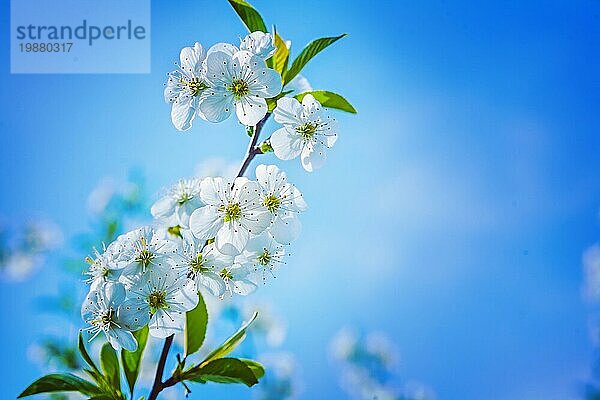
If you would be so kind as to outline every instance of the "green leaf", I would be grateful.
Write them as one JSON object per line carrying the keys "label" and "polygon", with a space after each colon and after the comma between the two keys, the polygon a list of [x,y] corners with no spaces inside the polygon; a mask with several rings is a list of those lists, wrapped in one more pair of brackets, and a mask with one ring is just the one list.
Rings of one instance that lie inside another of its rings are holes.
{"label": "green leaf", "polygon": [[147,341],[149,329],[147,325],[145,327],[133,333],[138,343],[137,351],[131,352],[124,349],[121,352],[121,358],[124,372],[131,394],[133,394],[136,381],[138,376],[142,358]]}
{"label": "green leaf", "polygon": [[260,151],[264,154],[274,151],[269,141],[263,141],[260,145]]}
{"label": "green leaf", "polygon": [[208,320],[208,314],[205,302],[200,292],[198,292],[199,298],[198,305],[192,310],[186,313],[185,339],[184,346],[186,356],[193,354],[199,350],[204,341],[206,333]]}
{"label": "green leaf", "polygon": [[258,383],[258,380],[253,371],[247,364],[240,360],[235,358],[221,358],[212,361],[205,365],[191,370],[184,374],[185,379],[202,383],[209,381],[221,383],[242,383],[250,387]]}
{"label": "green leaf", "polygon": [[49,374],[35,381],[17,397],[20,398],[36,394],[58,392],[79,392],[85,395],[93,396],[102,394],[102,390],[92,383],[76,376],[72,374]]}
{"label": "green leaf", "polygon": [[336,109],[352,113],[357,113],[356,109],[343,97],[340,95],[332,92],[321,90],[313,91],[301,93],[295,96],[294,97],[300,101],[308,94],[312,94],[316,100],[320,102],[323,107]]}
{"label": "green leaf", "polygon": [[83,370],[90,376],[91,376],[98,385],[100,387],[107,390],[110,390],[110,385],[106,379],[102,374],[101,372],[88,369],[84,368]]}
{"label": "green leaf", "polygon": [[276,50],[272,58],[273,68],[283,76],[283,75],[287,68],[289,57],[290,51],[286,45],[285,41],[278,35],[280,34],[275,33],[275,42]]}
{"label": "green leaf", "polygon": [[266,33],[267,29],[265,24],[262,18],[256,9],[252,5],[247,2],[243,0],[228,0],[231,6],[232,6],[247,28],[249,32],[261,31]]}
{"label": "green leaf", "polygon": [[240,358],[240,360],[250,368],[254,374],[257,380],[258,380],[264,376],[265,372],[263,365],[258,362],[253,360]]}
{"label": "green leaf", "polygon": [[255,312],[250,320],[243,324],[238,331],[231,336],[220,346],[216,349],[211,352],[199,366],[203,366],[216,359],[219,359],[225,356],[235,349],[246,337],[246,331],[250,324],[255,320],[259,313]]}
{"label": "green leaf", "polygon": [[78,341],[78,348],[80,353],[82,357],[85,361],[92,369],[95,372],[99,374],[100,372],[93,361],[86,349],[83,340],[82,334],[80,331]]}
{"label": "green leaf", "polygon": [[102,346],[100,354],[100,361],[103,372],[104,370],[104,375],[113,388],[120,392],[120,369],[118,359],[116,353],[111,344],[107,342]]}
{"label": "green leaf", "polygon": [[346,33],[338,36],[321,38],[313,41],[308,45],[307,45],[293,62],[289,70],[285,73],[284,80],[284,86],[294,78],[314,56],[332,44],[346,35]]}

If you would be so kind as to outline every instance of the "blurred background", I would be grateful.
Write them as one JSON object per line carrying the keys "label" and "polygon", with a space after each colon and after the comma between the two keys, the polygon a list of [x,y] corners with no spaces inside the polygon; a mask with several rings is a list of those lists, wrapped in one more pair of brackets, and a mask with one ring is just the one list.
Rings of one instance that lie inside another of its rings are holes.
{"label": "blurred background", "polygon": [[[356,399],[561,399],[600,398],[596,389],[600,283],[600,177],[600,53],[600,2],[595,0],[475,2],[442,0],[362,2],[277,2],[254,0],[253,4],[291,45],[293,56],[313,38],[350,33],[309,63],[303,72],[312,87],[342,93],[358,110],[357,116],[336,112],[341,132],[324,168],[308,175],[297,162],[280,162],[271,154],[254,161],[279,164],[303,193],[311,209],[302,215],[303,233],[291,250],[293,256],[272,282],[247,299],[235,298],[210,307],[219,318],[209,339],[220,342],[254,309],[267,310],[239,354],[255,355],[265,362],[271,374],[258,389],[219,385],[193,385],[191,398]],[[116,234],[150,219],[149,204],[179,178],[230,170],[240,162],[248,139],[234,117],[219,125],[197,122],[189,133],[177,132],[170,123],[170,108],[162,98],[163,83],[182,47],[198,41],[207,46],[223,40],[236,43],[247,32],[226,1],[152,1],[152,73],[139,75],[10,75],[8,29],[0,30],[0,44],[4,60],[0,65],[0,223],[0,302],[3,306],[0,398],[13,398],[44,371],[79,367],[80,361],[72,349],[80,329],[79,306],[86,289],[81,273],[86,255]],[[1,4],[0,25],[9,27],[9,5]]]}

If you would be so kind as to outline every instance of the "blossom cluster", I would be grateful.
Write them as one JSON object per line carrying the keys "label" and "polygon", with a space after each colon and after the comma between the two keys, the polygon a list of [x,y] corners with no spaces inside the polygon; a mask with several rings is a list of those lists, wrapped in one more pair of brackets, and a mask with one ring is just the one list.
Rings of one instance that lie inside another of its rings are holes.
{"label": "blossom cluster", "polygon": [[193,120],[197,117],[209,122],[220,122],[226,120],[234,111],[241,124],[248,126],[255,126],[268,115],[267,99],[277,99],[276,107],[273,111],[275,121],[284,126],[272,133],[269,143],[278,159],[290,160],[300,156],[302,167],[310,172],[322,166],[326,159],[326,150],[334,145],[337,139],[337,127],[336,120],[322,110],[321,104],[309,93],[303,96],[301,103],[296,97],[282,97],[282,78],[276,70],[267,67],[266,62],[276,51],[273,34],[256,31],[249,34],[242,40],[239,46],[227,43],[217,43],[206,51],[199,42],[190,47],[186,47],[181,50],[179,68],[169,73],[164,92],[165,100],[172,104],[171,117],[174,126],[179,130],[187,130],[191,128]]}
{"label": "blossom cluster", "polygon": [[238,177],[233,182],[222,177],[182,180],[152,206],[151,211],[157,222],[152,226],[142,227],[121,235],[101,252],[96,250],[94,257],[88,258],[90,291],[82,304],[82,317],[90,325],[89,332],[95,335],[104,332],[113,347],[133,350],[138,346],[132,333],[148,324],[152,336],[162,338],[185,330],[185,314],[198,304],[198,292],[202,287],[217,297],[235,293],[245,295],[251,292],[283,263],[287,246],[298,236],[301,226],[297,214],[305,210],[307,206],[299,190],[287,181],[287,175],[276,166],[260,164],[256,169],[256,181]]}
{"label": "blossom cluster", "polygon": [[[275,165],[259,165],[256,169],[256,181],[239,176],[232,180],[220,177],[198,178],[180,181],[150,208],[156,224],[133,230],[120,236],[112,243],[88,258],[90,290],[82,306],[82,317],[90,326],[87,331],[95,335],[103,331],[114,348],[136,349],[137,345],[133,332],[147,325],[152,336],[163,338],[184,331],[186,316],[199,302],[198,293],[201,288],[221,298],[227,293],[245,295],[251,292],[283,263],[287,247],[299,234],[301,225],[297,215],[308,208],[299,190],[287,181],[287,175]],[[311,93],[302,93],[292,97],[285,97],[289,92],[282,93],[283,81],[279,72],[267,66],[267,62],[277,50],[273,33],[253,32],[242,39],[240,44],[219,43],[206,50],[198,43],[181,49],[178,69],[168,74],[164,97],[172,105],[171,120],[178,130],[188,130],[196,117],[209,122],[222,122],[234,112],[241,124],[253,128],[250,132],[258,138],[262,125],[272,111],[275,121],[281,125],[264,143],[279,159],[290,160],[299,157],[304,170],[311,172],[324,164],[327,150],[333,146],[337,138],[336,120],[326,113]]]}

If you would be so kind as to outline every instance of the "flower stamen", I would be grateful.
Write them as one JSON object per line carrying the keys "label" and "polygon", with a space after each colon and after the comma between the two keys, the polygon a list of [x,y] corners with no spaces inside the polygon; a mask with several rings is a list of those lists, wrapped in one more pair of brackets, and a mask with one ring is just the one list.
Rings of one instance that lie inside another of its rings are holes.
{"label": "flower stamen", "polygon": [[224,216],[223,218],[224,222],[228,222],[233,221],[240,219],[242,215],[242,211],[240,206],[239,203],[231,203],[226,206],[222,206],[218,209],[222,212],[224,212]]}
{"label": "flower stamen", "polygon": [[245,80],[241,79],[237,78],[239,79],[234,79],[231,84],[226,89],[233,93],[235,99],[238,100],[247,95],[250,93],[249,85]]}
{"label": "flower stamen", "polygon": [[304,122],[304,123],[296,127],[295,130],[301,135],[302,139],[307,140],[311,140],[314,136],[317,129],[317,126],[314,125],[308,122]]}
{"label": "flower stamen", "polygon": [[148,295],[147,301],[153,314],[162,309],[168,309],[169,305],[166,300],[167,294],[165,291],[157,290]]}

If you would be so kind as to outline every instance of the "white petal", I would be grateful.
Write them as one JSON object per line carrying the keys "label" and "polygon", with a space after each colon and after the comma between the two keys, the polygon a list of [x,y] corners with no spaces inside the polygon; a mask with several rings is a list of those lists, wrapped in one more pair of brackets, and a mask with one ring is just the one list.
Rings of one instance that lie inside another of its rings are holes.
{"label": "white petal", "polygon": [[269,98],[274,97],[280,93],[282,89],[282,80],[280,74],[275,70],[267,68],[263,68],[253,71],[252,77],[255,78],[250,83],[249,88],[253,94],[258,93],[262,97]]}
{"label": "white petal", "polygon": [[223,87],[212,87],[204,90],[200,97],[198,108],[202,114],[203,118],[210,122],[220,122],[226,119],[230,116],[233,109],[234,102],[233,101],[233,94]]}
{"label": "white petal", "polygon": [[170,312],[162,310],[158,310],[152,317],[148,325],[150,329],[149,331],[151,336],[158,338],[165,338],[173,334],[182,333],[184,332],[185,324],[185,313],[181,314],[177,312],[170,313]]}
{"label": "white petal", "polygon": [[319,135],[319,140],[321,140],[321,143],[328,148],[331,148],[336,142],[338,137],[337,134],[327,134],[329,135],[324,135],[324,139],[320,136]]}
{"label": "white petal", "polygon": [[216,212],[215,206],[204,206],[194,211],[190,217],[189,222],[189,226],[194,236],[201,240],[205,240],[214,237],[223,223],[222,217]]}
{"label": "white petal", "polygon": [[224,254],[229,255],[236,255],[242,252],[249,238],[249,232],[238,223],[232,221],[224,224],[218,231],[215,242],[218,250]]}
{"label": "white petal", "polygon": [[173,214],[177,201],[171,196],[165,196],[153,204],[151,208],[151,213],[154,218],[164,218],[168,217]]}
{"label": "white petal", "polygon": [[263,232],[270,225],[272,218],[272,214],[265,208],[258,209],[254,209],[250,211],[246,212],[242,220],[242,224],[248,231],[254,235],[257,235]]}
{"label": "white petal", "polygon": [[195,116],[197,103],[198,99],[186,92],[182,92],[172,104],[171,115],[172,122],[176,129],[182,131],[190,129],[192,125],[192,122]]}
{"label": "white petal", "polygon": [[205,77],[208,85],[214,88],[226,89],[229,84],[231,84],[235,77],[239,77],[241,68],[239,61],[226,52],[218,51],[209,54],[206,60],[206,68]]}
{"label": "white petal", "polygon": [[270,193],[278,191],[287,181],[287,176],[285,172],[281,170],[275,165],[264,165],[262,164],[256,167],[256,178],[259,183],[264,190]]}
{"label": "white petal", "polygon": [[103,296],[107,306],[111,306],[115,309],[125,300],[126,296],[125,288],[121,283],[113,282],[107,282],[102,289],[104,294]]}
{"label": "white petal", "polygon": [[198,76],[199,71],[201,67],[201,64],[205,57],[204,50],[200,44],[196,42],[193,47],[185,47],[181,50],[180,55],[180,60],[181,68],[184,72],[188,73],[193,76]]}
{"label": "white petal", "polygon": [[81,311],[82,319],[87,322],[94,317],[94,313],[98,308],[98,292],[92,289],[87,295],[82,304]]}
{"label": "white petal", "polygon": [[239,101],[235,102],[236,114],[241,123],[247,126],[254,126],[266,115],[268,108],[264,98],[251,95],[242,97]]}
{"label": "white petal", "polygon": [[278,216],[274,219],[273,223],[270,228],[270,231],[277,242],[283,244],[288,244],[297,239],[301,231],[301,224],[299,218],[293,213],[289,213],[282,216]]}
{"label": "white petal", "polygon": [[123,348],[129,351],[135,351],[138,346],[137,342],[135,338],[131,332],[127,330],[119,328],[113,328],[107,333],[107,337],[110,343],[115,350],[119,350]]}
{"label": "white petal", "polygon": [[188,281],[181,290],[176,291],[173,296],[174,296],[170,310],[176,311],[180,311],[185,312],[193,309],[198,304],[199,298],[195,283],[192,281]]}
{"label": "white petal", "polygon": [[282,207],[284,210],[301,212],[306,210],[308,207],[303,197],[301,192],[292,184],[286,183],[281,188],[282,203]]}
{"label": "white petal", "polygon": [[315,121],[322,116],[322,111],[321,113],[322,108],[321,104],[316,100],[312,94],[308,94],[303,97],[302,104],[304,111],[304,116],[311,121]]}
{"label": "white petal", "polygon": [[256,181],[249,181],[246,177],[237,178],[234,190],[235,192],[233,198],[240,203],[243,211],[250,208],[254,208],[258,205],[260,192],[260,187]]}
{"label": "white petal", "polygon": [[181,227],[185,228],[189,228],[189,219],[191,214],[203,204],[197,199],[192,199],[181,205],[176,207],[176,211],[178,223]]}
{"label": "white petal", "polygon": [[304,169],[308,172],[312,172],[317,169],[323,166],[327,158],[326,153],[326,147],[319,143],[314,143],[311,145],[307,145],[303,150],[301,156],[301,163]]}
{"label": "white petal", "polygon": [[133,331],[141,328],[149,322],[150,318],[148,305],[141,300],[137,299],[128,299],[119,307],[117,316],[121,327]]}
{"label": "white petal", "polygon": [[246,252],[258,253],[262,253],[264,248],[268,248],[271,238],[268,232],[266,231],[250,239],[246,247]]}
{"label": "white petal", "polygon": [[207,288],[212,294],[216,296],[220,296],[224,293],[226,288],[224,282],[217,273],[207,272],[206,273],[200,274],[197,279],[198,283],[203,286]]}
{"label": "white petal", "polygon": [[304,110],[302,106],[298,100],[294,98],[288,97],[281,97],[277,102],[277,106],[274,111],[274,117],[275,121],[281,124],[287,124],[295,126],[303,124],[302,123],[301,115],[302,117]]}
{"label": "white petal", "polygon": [[222,178],[219,177],[215,178],[207,178],[203,180],[200,185],[201,191],[200,196],[202,201],[207,204],[219,206],[227,202],[227,198],[230,192],[230,182]]}
{"label": "white petal", "polygon": [[266,64],[264,60],[248,51],[240,50],[232,57],[235,63],[239,63],[241,70],[245,72],[244,76],[250,71],[266,68]]}
{"label": "white petal", "polygon": [[240,46],[240,50],[245,50],[255,54],[265,60],[272,56],[276,52],[276,47],[274,43],[274,38],[273,34],[261,32],[262,31],[256,31],[247,35],[241,42]]}
{"label": "white petal", "polygon": [[181,74],[178,70],[173,72],[169,73],[164,91],[164,97],[166,102],[171,103],[175,102],[179,96],[182,92],[182,88],[179,85],[179,81]]}
{"label": "white petal", "polygon": [[235,46],[229,43],[218,43],[214,45],[208,50],[207,55],[209,55],[214,52],[222,52],[227,54],[232,57],[233,55],[239,51],[239,49]]}
{"label": "white petal", "polygon": [[272,134],[270,142],[275,154],[279,159],[286,160],[290,160],[297,157],[301,154],[304,144],[299,134],[289,128],[285,127],[279,129]]}

